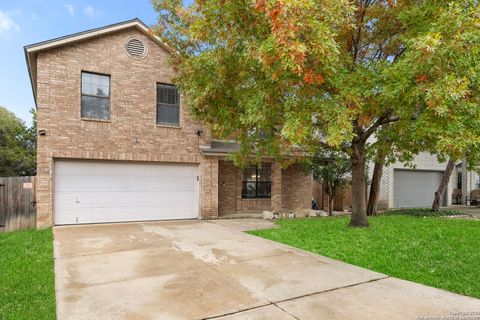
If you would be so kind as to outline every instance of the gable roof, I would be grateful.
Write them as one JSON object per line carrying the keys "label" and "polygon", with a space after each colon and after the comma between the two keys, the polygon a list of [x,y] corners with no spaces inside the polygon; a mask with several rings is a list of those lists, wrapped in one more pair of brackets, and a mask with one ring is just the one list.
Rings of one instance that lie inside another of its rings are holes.
{"label": "gable roof", "polygon": [[37,90],[36,86],[37,78],[37,53],[66,45],[67,45],[77,42],[99,37],[115,32],[131,28],[135,28],[149,36],[157,44],[171,53],[174,52],[166,44],[161,41],[161,39],[149,32],[149,27],[144,22],[137,18],[109,25],[103,27],[92,29],[77,33],[48,40],[25,46],[24,49],[26,61],[33,93],[35,104],[37,103]]}

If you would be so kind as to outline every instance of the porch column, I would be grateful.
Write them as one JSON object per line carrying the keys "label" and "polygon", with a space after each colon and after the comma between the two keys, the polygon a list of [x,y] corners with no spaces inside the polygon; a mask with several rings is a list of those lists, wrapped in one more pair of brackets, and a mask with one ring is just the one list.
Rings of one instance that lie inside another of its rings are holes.
{"label": "porch column", "polygon": [[272,210],[275,211],[280,211],[283,209],[282,198],[282,171],[281,166],[278,162],[274,162],[272,165],[271,190],[271,202]]}
{"label": "porch column", "polygon": [[467,167],[467,160],[463,158],[462,165],[462,204],[464,205],[468,204],[466,202],[466,197],[470,197],[470,192],[472,189],[471,179],[471,175],[468,170]]}
{"label": "porch column", "polygon": [[218,218],[218,190],[219,192],[218,184],[219,158],[214,156],[208,156],[203,158],[201,163],[199,191],[200,195],[200,219],[213,219]]}

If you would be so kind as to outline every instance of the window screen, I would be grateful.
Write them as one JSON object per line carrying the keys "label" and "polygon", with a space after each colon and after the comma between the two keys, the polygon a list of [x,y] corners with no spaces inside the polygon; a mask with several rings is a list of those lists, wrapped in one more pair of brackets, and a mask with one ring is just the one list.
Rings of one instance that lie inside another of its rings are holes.
{"label": "window screen", "polygon": [[177,87],[173,85],[161,84],[157,84],[157,123],[160,124],[179,125],[180,96]]}
{"label": "window screen", "polygon": [[110,76],[95,74],[94,73],[82,72],[81,76],[82,84],[81,116],[83,118],[106,120],[110,120]]}

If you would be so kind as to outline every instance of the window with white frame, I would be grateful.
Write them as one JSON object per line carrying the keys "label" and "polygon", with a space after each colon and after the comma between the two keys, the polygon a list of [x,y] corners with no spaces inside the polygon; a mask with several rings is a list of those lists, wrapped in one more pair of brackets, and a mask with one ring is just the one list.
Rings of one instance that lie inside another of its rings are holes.
{"label": "window with white frame", "polygon": [[88,72],[81,72],[81,118],[104,120],[110,120],[110,76]]}

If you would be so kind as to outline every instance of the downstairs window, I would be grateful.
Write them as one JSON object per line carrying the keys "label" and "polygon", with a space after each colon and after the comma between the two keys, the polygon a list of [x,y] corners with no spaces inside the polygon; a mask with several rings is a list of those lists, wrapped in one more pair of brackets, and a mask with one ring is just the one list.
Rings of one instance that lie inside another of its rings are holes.
{"label": "downstairs window", "polygon": [[242,198],[250,199],[254,199],[271,198],[271,165],[265,164],[260,167],[256,167],[254,166],[245,168],[243,173],[242,190]]}

